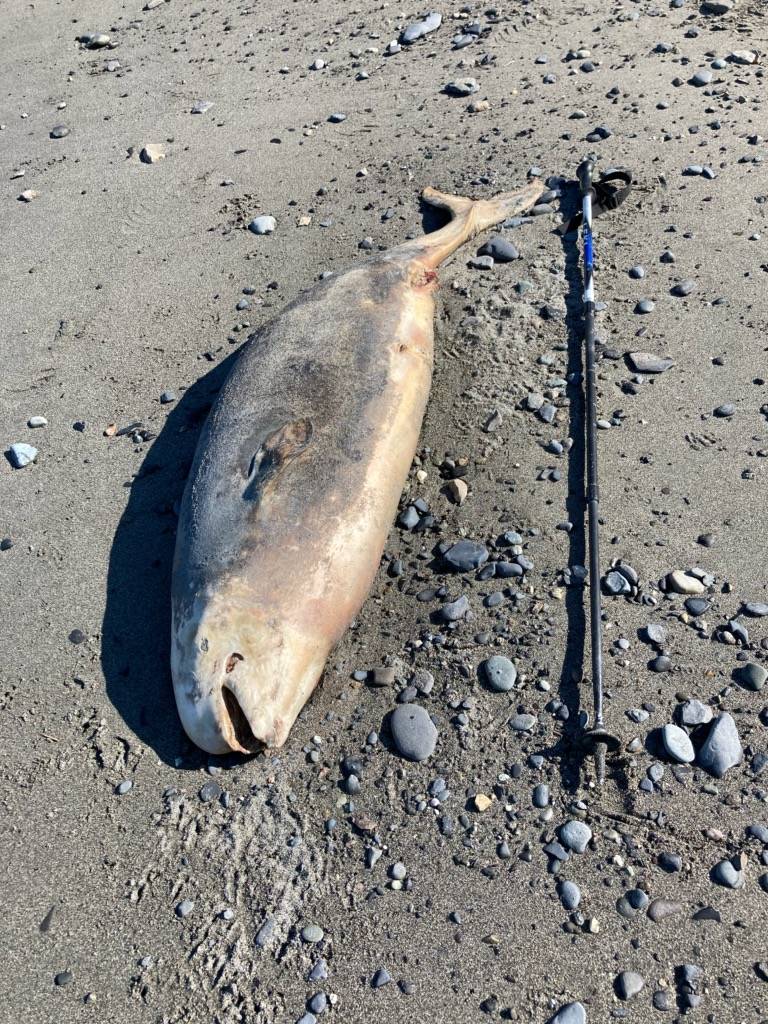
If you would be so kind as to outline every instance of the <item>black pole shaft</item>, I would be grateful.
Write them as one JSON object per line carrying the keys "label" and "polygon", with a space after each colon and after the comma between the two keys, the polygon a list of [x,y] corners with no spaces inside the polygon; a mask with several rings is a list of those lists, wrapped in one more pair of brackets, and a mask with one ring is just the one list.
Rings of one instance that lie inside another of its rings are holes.
{"label": "black pole shaft", "polygon": [[[579,167],[577,172],[581,191],[582,205],[582,233],[584,272],[585,388],[586,481],[586,504],[588,516],[589,583],[591,656],[594,714],[593,728],[600,729],[603,725],[603,691],[602,612],[600,594],[599,514],[599,485],[597,431],[597,390],[595,344],[595,313],[592,214],[594,160],[588,157]],[[598,782],[602,783],[605,772],[606,745],[599,743],[595,748]]]}

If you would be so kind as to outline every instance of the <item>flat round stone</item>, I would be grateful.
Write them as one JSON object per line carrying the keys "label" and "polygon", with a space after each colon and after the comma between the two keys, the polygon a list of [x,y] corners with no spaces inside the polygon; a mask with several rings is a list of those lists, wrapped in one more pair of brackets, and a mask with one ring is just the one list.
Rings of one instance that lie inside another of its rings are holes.
{"label": "flat round stone", "polygon": [[560,1008],[554,1016],[549,1020],[548,1024],[586,1024],[587,1018],[586,1012],[584,1007],[579,1001],[566,1004]]}
{"label": "flat round stone", "polygon": [[494,655],[482,663],[481,667],[483,676],[489,687],[496,692],[507,692],[514,687],[517,677],[517,671],[513,661],[501,655]]}
{"label": "flat round stone", "polygon": [[425,760],[433,753],[437,742],[438,732],[428,713],[421,705],[410,703],[400,705],[391,713],[390,726],[393,740],[397,750],[405,758],[418,762]]}
{"label": "flat round stone", "polygon": [[468,572],[481,567],[487,562],[489,555],[488,549],[483,544],[467,539],[462,539],[450,547],[445,553],[443,557],[449,567],[459,572]]}
{"label": "flat round stone", "polygon": [[650,374],[658,374],[667,370],[673,366],[673,359],[648,352],[628,352],[628,357],[631,363],[632,369],[638,372]]}
{"label": "flat round stone", "polygon": [[588,844],[592,837],[592,831],[586,823],[576,819],[567,822],[559,828],[558,833],[560,840],[566,848],[577,853],[584,853]]}
{"label": "flat round stone", "polygon": [[678,763],[692,763],[695,758],[694,748],[689,736],[683,729],[676,725],[670,723],[663,726],[661,732],[662,741],[666,754]]}

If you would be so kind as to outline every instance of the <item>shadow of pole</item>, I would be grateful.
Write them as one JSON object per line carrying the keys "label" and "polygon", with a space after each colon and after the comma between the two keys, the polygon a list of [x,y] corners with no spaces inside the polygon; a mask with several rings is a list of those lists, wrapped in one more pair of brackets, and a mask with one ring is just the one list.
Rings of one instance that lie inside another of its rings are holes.
{"label": "shadow of pole", "polygon": [[108,697],[129,728],[165,762],[174,766],[195,767],[209,759],[186,738],[177,713],[170,675],[170,586],[177,520],[176,513],[200,432],[210,407],[238,355],[234,353],[191,386],[171,410],[132,481],[124,485],[131,488],[128,503],[119,523],[110,552],[105,612],[103,617],[101,659]]}
{"label": "shadow of pole", "polygon": [[[583,389],[583,283],[577,232],[560,235],[565,259],[566,297],[566,322],[568,353],[567,366],[567,394],[569,401],[569,436],[573,442],[568,459],[566,513],[570,524],[568,566],[584,566],[586,561],[585,475],[586,465],[585,401]],[[566,591],[565,603],[567,620],[567,631],[564,656],[558,695],[568,710],[568,717],[564,725],[560,770],[563,787],[572,791],[579,787],[583,756],[578,741],[581,732],[579,720],[580,700],[580,683],[583,677],[586,632],[587,626],[583,586],[573,579]],[[567,222],[576,211],[579,196],[574,188],[564,194],[562,212]]]}

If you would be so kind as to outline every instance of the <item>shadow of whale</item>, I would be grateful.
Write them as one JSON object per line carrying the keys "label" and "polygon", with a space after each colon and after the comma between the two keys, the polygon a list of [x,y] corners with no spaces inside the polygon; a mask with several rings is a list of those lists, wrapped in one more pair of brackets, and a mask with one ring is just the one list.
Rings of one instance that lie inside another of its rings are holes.
{"label": "shadow of whale", "polygon": [[109,699],[132,732],[165,762],[178,767],[183,758],[186,767],[206,763],[209,759],[188,740],[182,728],[176,708],[170,672],[171,578],[177,521],[176,514],[202,426],[210,408],[239,354],[235,351],[187,389],[169,413],[157,438],[153,441],[134,479],[124,486],[130,487],[130,496],[113,540],[108,565],[106,604],[102,626],[101,662]]}

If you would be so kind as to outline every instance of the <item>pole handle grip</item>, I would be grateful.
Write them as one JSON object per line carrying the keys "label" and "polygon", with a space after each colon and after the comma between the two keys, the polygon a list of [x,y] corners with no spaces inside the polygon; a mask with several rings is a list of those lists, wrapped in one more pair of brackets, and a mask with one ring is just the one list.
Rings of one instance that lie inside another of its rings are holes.
{"label": "pole handle grip", "polygon": [[582,196],[586,194],[592,190],[592,180],[595,167],[595,162],[592,157],[588,157],[577,167],[577,175],[579,182]]}

